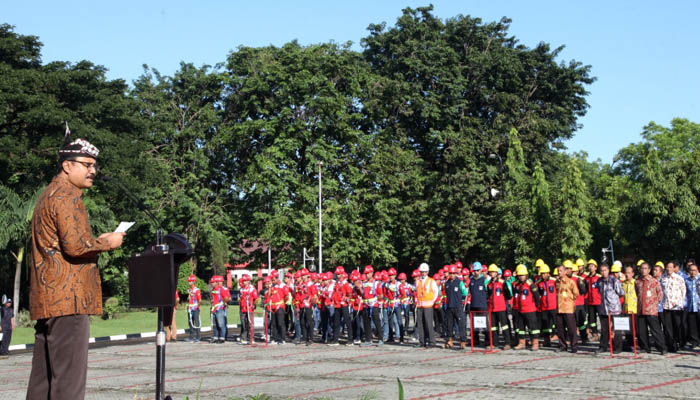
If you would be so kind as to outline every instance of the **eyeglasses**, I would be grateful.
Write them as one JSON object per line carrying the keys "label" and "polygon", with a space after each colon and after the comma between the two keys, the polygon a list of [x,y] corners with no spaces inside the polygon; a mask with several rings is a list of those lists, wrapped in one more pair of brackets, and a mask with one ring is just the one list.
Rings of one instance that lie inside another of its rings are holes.
{"label": "eyeglasses", "polygon": [[92,163],[75,160],[69,160],[72,162],[76,162],[81,164],[89,170],[92,168],[96,169],[95,170],[95,171],[99,171],[99,165],[96,163]]}

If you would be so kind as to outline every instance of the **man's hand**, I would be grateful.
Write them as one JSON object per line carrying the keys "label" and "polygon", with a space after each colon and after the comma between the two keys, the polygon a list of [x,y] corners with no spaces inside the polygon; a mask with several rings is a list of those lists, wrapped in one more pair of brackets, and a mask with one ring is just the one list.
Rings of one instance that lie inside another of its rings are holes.
{"label": "man's hand", "polygon": [[122,245],[123,239],[127,233],[124,232],[112,232],[108,233],[105,233],[99,236],[99,239],[107,240],[109,244],[111,250],[118,248]]}

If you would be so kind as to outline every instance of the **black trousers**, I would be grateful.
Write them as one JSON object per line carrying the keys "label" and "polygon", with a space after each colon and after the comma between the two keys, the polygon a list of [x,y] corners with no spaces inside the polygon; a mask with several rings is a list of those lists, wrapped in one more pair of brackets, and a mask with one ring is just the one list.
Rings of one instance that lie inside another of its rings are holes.
{"label": "black trousers", "polygon": [[363,322],[364,326],[364,332],[365,342],[371,343],[373,339],[371,326],[373,321],[379,340],[382,340],[383,334],[382,330],[382,326],[380,316],[382,309],[378,307],[365,307],[362,311]]}
{"label": "black trousers", "polygon": [[252,324],[251,323],[253,319],[252,310],[250,314],[246,312],[240,311],[240,316],[241,332],[240,337],[241,341],[251,341],[252,332],[251,328]]}
{"label": "black trousers", "polygon": [[285,313],[284,308],[280,307],[277,311],[273,311],[271,314],[272,336],[275,341],[280,342],[284,341],[286,331],[285,330]]}
{"label": "black trousers", "polygon": [[556,310],[545,310],[538,313],[539,319],[539,325],[541,329],[541,335],[544,339],[548,340],[551,335],[554,331],[555,319],[556,314]]}
{"label": "black trousers", "polygon": [[459,338],[460,342],[466,342],[466,323],[464,318],[464,314],[461,308],[448,308],[446,313],[447,323],[447,333],[449,338],[454,338],[454,322],[457,321],[457,325],[459,332]]}
{"label": "black trousers", "polygon": [[687,328],[686,330],[687,334],[685,342],[692,346],[696,346],[700,344],[700,338],[699,334],[700,330],[700,312],[687,312]]}
{"label": "black trousers", "polygon": [[434,321],[435,331],[440,334],[444,334],[445,326],[445,315],[444,311],[442,307],[439,307],[434,309]]}
{"label": "black trousers", "polygon": [[[612,322],[609,315],[604,315],[600,314],[599,316],[601,324],[601,335],[599,347],[600,348],[606,351],[610,350],[610,329],[614,329],[612,328]],[[613,346],[613,351],[622,351],[622,346],[623,334],[617,331],[612,330],[613,340],[612,339]]]}
{"label": "black trousers", "polygon": [[666,348],[658,316],[648,315],[638,315],[637,320],[637,332],[639,344],[639,348],[645,351],[650,351],[649,334],[650,332],[654,344],[659,351],[666,350]]}
{"label": "black trousers", "polygon": [[598,333],[598,327],[597,323],[598,317],[597,305],[588,305],[587,308],[587,326],[591,331],[593,333]]}
{"label": "black trousers", "polygon": [[334,342],[338,342],[340,336],[341,326],[341,317],[345,324],[348,341],[352,341],[353,335],[352,324],[352,320],[349,311],[348,306],[342,306],[335,309],[334,318]]}
{"label": "black trousers", "polygon": [[492,322],[491,320],[492,325],[491,329],[493,335],[496,335],[493,339],[494,345],[499,345],[500,341],[499,332],[499,327],[501,331],[504,338],[504,345],[511,345],[512,341],[510,329],[510,325],[506,311],[501,311],[499,312],[492,312],[491,314]]}
{"label": "black trousers", "polygon": [[667,348],[670,351],[677,351],[681,342],[681,327],[682,311],[678,310],[664,310],[663,314],[664,326],[664,335]]}
{"label": "black trousers", "polygon": [[87,371],[88,349],[90,322],[88,315],[71,315],[38,320],[35,329],[35,343],[32,361],[32,368],[27,391],[27,400],[64,400],[84,399]]}
{"label": "black trousers", "polygon": [[12,331],[11,324],[10,326],[2,327],[2,332],[3,336],[2,341],[0,344],[0,355],[7,355],[9,352],[9,348],[11,340],[12,335]]}
{"label": "black trousers", "polygon": [[576,320],[575,319],[574,314],[557,313],[556,318],[557,334],[560,348],[565,349],[568,347],[573,350],[577,348],[578,340]]}
{"label": "black trousers", "polygon": [[[585,336],[585,332],[587,325],[587,318],[585,306],[575,306],[575,310],[574,313],[577,326],[580,334],[579,336],[583,339],[585,344],[587,337]],[[602,329],[604,330],[608,328]]]}
{"label": "black trousers", "polygon": [[519,339],[524,339],[529,329],[529,335],[531,340],[537,340],[540,332],[539,326],[537,322],[536,312],[522,313],[514,310],[514,315],[516,330]]}
{"label": "black trousers", "polygon": [[300,314],[301,331],[302,331],[303,340],[310,344],[313,340],[314,332],[314,326],[313,309],[310,307],[306,308],[302,308],[299,310]]}

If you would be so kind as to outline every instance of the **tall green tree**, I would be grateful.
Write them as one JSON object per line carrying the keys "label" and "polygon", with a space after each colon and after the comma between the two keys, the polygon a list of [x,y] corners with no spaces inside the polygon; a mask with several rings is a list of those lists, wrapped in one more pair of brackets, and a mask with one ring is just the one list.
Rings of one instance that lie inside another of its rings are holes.
{"label": "tall green tree", "polygon": [[558,236],[560,243],[560,258],[575,258],[584,257],[592,242],[592,237],[590,229],[591,209],[591,198],[580,169],[578,160],[574,157],[568,157],[564,174],[559,192],[557,193],[559,217],[555,223],[558,228]]}
{"label": "tall green tree", "polygon": [[13,305],[15,316],[18,313],[20,301],[20,290],[22,266],[25,259],[25,251],[28,246],[31,235],[31,222],[35,205],[39,195],[43,192],[44,187],[40,187],[28,196],[21,196],[8,187],[0,184],[0,226],[4,227],[0,231],[0,248],[10,247],[12,256],[15,260]]}
{"label": "tall green tree", "polygon": [[528,170],[525,164],[525,159],[518,133],[515,129],[511,129],[509,133],[508,151],[505,166],[505,190],[504,197],[499,201],[494,214],[495,222],[489,232],[492,237],[497,237],[496,246],[494,250],[500,263],[511,266],[517,263],[527,263],[533,258],[535,222],[530,204],[530,189],[531,185]]}
{"label": "tall green tree", "polygon": [[533,247],[536,258],[549,258],[557,252],[553,248],[554,239],[551,228],[553,225],[550,186],[540,162],[536,160],[530,185],[530,205],[534,226],[532,239],[533,243]]}

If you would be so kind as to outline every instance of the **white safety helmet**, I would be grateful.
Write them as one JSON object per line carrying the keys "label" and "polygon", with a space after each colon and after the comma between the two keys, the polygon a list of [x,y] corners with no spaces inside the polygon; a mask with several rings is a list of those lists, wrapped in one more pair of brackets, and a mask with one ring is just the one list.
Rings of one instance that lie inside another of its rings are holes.
{"label": "white safety helmet", "polygon": [[420,272],[428,272],[429,270],[429,266],[426,262],[420,264],[419,269]]}

